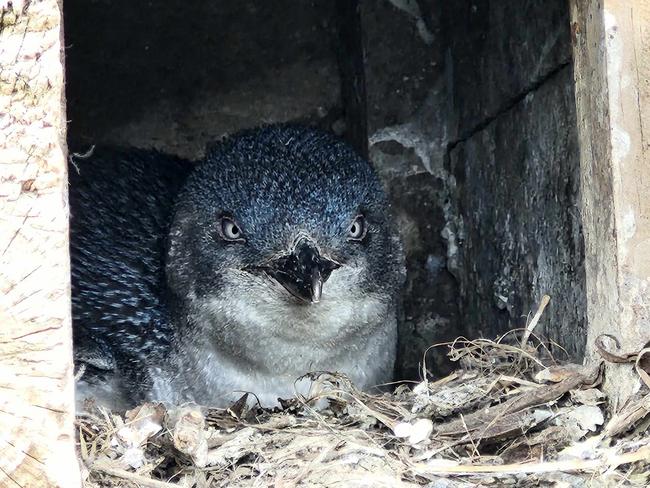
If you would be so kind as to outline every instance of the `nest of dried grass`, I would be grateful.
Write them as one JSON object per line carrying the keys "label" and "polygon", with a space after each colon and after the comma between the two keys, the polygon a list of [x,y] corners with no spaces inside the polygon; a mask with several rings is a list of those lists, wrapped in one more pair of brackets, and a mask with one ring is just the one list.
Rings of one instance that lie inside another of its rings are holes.
{"label": "nest of dried grass", "polygon": [[407,486],[454,487],[485,486],[650,486],[650,366],[650,348],[626,356],[608,352],[603,339],[596,345],[606,360],[634,362],[646,386],[629,405],[606,422],[605,397],[600,389],[601,363],[589,365],[559,364],[533,332],[543,306],[526,329],[509,333],[495,340],[460,338],[446,345],[449,357],[458,363],[458,370],[443,379],[398,386],[393,393],[371,394],[359,391],[341,374],[311,373],[313,397],[289,399],[273,410],[260,409],[252,395],[245,395],[229,409],[204,409],[190,405],[170,409],[158,404],[146,404],[122,414],[99,408],[78,417],[78,445],[86,487],[121,486],[155,487],[342,486],[396,487]]}

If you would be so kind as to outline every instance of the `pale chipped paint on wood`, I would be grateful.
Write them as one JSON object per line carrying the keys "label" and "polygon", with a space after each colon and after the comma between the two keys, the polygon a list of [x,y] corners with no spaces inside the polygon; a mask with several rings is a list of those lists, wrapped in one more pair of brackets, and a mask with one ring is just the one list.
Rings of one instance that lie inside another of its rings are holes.
{"label": "pale chipped paint on wood", "polygon": [[[572,29],[574,40],[576,95],[580,136],[582,179],[582,210],[585,238],[589,327],[588,352],[593,353],[594,339],[603,332],[617,336],[625,350],[638,349],[650,340],[650,151],[650,35],[650,4],[642,0],[618,0],[590,1],[572,0]],[[605,386],[615,409],[641,385],[630,365],[608,365]]]}
{"label": "pale chipped paint on wood", "polygon": [[78,464],[74,453],[74,401],[71,345],[67,186],[65,150],[64,72],[62,62],[61,5],[55,0],[46,0],[39,2],[15,1],[11,4],[5,1],[0,2],[0,254],[0,486],[57,486],[72,488],[80,485]]}

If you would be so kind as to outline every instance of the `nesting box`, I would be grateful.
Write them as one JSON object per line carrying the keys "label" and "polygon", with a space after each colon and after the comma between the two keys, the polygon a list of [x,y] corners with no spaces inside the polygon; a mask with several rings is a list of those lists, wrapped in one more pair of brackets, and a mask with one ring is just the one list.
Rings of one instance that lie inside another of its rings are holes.
{"label": "nesting box", "polygon": [[[650,179],[648,144],[650,117],[650,11],[641,1],[453,1],[357,1],[203,2],[193,6],[178,0],[150,3],[119,1],[42,0],[0,2],[0,191],[1,305],[0,352],[0,480],[3,486],[76,486],[79,478],[74,453],[66,137],[79,146],[103,143],[149,147],[192,158],[200,157],[208,143],[236,130],[271,122],[300,121],[338,133],[371,159],[386,186],[404,239],[409,276],[404,296],[397,371],[398,378],[415,378],[426,348],[458,336],[490,336],[526,325],[526,316],[548,294],[551,298],[539,330],[577,361],[594,357],[593,340],[604,332],[615,335],[624,349],[637,349],[649,341],[650,211],[646,197]],[[629,396],[638,382],[629,365],[608,365],[605,387],[615,406]],[[432,373],[447,371],[448,364],[442,354],[429,359]]]}

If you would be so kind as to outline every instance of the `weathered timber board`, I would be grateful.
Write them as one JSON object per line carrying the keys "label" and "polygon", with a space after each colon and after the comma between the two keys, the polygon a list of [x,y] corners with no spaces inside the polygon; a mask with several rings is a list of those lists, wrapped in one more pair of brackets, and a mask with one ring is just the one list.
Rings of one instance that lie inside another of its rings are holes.
{"label": "weathered timber board", "polygon": [[55,0],[45,0],[40,2],[0,1],[0,486],[38,487],[43,486],[74,488],[79,485],[78,464],[75,458],[73,428],[74,411],[71,344],[67,185],[65,146],[64,74],[62,50],[61,4]]}
{"label": "weathered timber board", "polygon": [[[588,318],[588,353],[594,354],[594,339],[603,333],[612,334],[620,340],[622,348],[627,351],[637,349],[650,340],[650,151],[650,29],[650,4],[643,0],[571,0],[572,34],[574,47],[576,96],[581,158],[582,221],[584,227]],[[630,364],[610,364],[607,369],[605,386],[615,411],[640,383]]]}

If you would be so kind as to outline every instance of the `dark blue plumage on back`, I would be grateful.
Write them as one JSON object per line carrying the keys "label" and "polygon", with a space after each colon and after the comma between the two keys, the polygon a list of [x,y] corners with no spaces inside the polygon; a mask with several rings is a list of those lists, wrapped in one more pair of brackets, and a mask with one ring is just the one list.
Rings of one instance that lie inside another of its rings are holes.
{"label": "dark blue plumage on back", "polygon": [[243,132],[213,146],[204,160],[195,164],[152,151],[97,148],[91,157],[77,160],[78,169],[70,167],[71,240],[74,337],[77,362],[87,365],[78,387],[80,396],[89,394],[112,406],[124,406],[143,399],[223,405],[244,391],[254,391],[265,405],[294,393],[294,380],[309,370],[337,370],[347,373],[362,388],[391,379],[396,343],[396,299],[404,277],[403,254],[383,189],[370,164],[334,136],[313,129],[285,124]]}
{"label": "dark blue plumage on back", "polygon": [[144,383],[148,381],[144,362],[162,358],[175,333],[169,319],[164,280],[164,254],[172,207],[177,194],[193,166],[190,162],[153,151],[96,147],[89,158],[79,159],[69,169],[71,220],[70,238],[72,275],[72,296],[75,350],[77,361],[86,364],[88,378],[106,371],[110,374],[117,369],[126,372]]}

